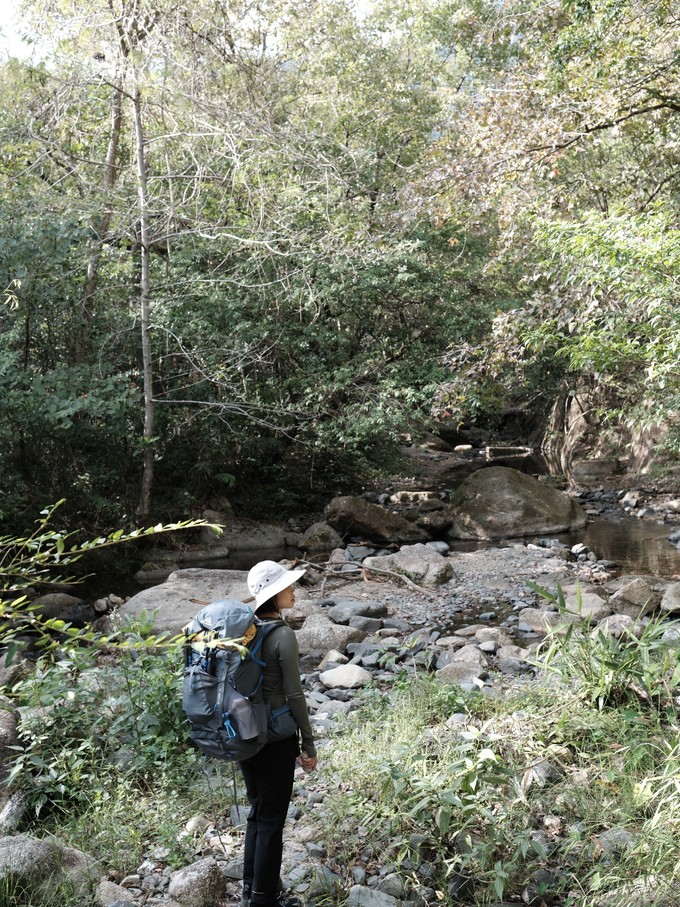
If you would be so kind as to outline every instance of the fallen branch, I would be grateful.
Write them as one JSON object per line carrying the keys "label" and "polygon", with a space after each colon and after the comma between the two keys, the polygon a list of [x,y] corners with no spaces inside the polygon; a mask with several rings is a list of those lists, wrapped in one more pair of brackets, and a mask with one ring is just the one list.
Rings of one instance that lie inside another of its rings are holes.
{"label": "fallen branch", "polygon": [[[326,581],[329,577],[348,578],[356,578],[357,573],[361,573],[362,577],[365,582],[370,582],[370,574],[378,574],[387,576],[401,581],[411,588],[425,595],[436,599],[440,597],[437,593],[418,585],[407,576],[399,573],[381,568],[374,567],[368,568],[358,564],[350,564],[354,568],[351,572],[345,569],[335,569],[328,563],[324,566],[304,561],[299,561],[301,565],[321,571],[325,574],[322,584],[322,593]],[[346,562],[341,566],[346,567],[348,562]]]}
{"label": "fallen branch", "polygon": [[[319,594],[323,595],[327,580],[331,577],[337,578],[356,579],[358,573],[365,582],[371,582],[370,574],[378,574],[398,580],[414,590],[429,597],[436,599],[441,598],[439,594],[418,585],[407,576],[382,568],[373,567],[367,568],[359,564],[344,563],[341,567],[351,566],[353,570],[339,569],[329,562],[324,565],[300,559],[296,559],[293,564],[293,568],[300,566],[318,571],[323,574],[323,578]],[[206,605],[210,602],[190,597],[189,602],[200,605]],[[246,603],[251,602],[255,599],[251,596],[241,600]]]}

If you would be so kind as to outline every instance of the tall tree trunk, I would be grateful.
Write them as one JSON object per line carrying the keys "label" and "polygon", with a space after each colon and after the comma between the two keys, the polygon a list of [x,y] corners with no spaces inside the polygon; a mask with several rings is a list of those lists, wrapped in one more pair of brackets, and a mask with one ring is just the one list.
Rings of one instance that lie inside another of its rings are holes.
{"label": "tall tree trunk", "polygon": [[86,358],[90,328],[94,312],[94,301],[99,279],[99,266],[102,252],[107,236],[114,209],[114,205],[111,196],[118,174],[117,161],[123,118],[123,79],[122,75],[113,88],[111,116],[111,128],[104,167],[102,187],[104,195],[104,206],[100,216],[94,219],[91,227],[95,238],[88,262],[81,306],[80,322],[74,342],[73,355],[76,364],[83,362]]}
{"label": "tall tree trunk", "polygon": [[149,520],[153,482],[154,454],[153,444],[155,412],[150,335],[150,302],[151,298],[148,200],[144,134],[141,105],[141,94],[139,85],[135,84],[133,99],[136,143],[137,187],[140,228],[140,305],[143,381],[144,411],[143,443],[144,449],[143,466],[139,501],[137,509],[137,519],[139,523]]}

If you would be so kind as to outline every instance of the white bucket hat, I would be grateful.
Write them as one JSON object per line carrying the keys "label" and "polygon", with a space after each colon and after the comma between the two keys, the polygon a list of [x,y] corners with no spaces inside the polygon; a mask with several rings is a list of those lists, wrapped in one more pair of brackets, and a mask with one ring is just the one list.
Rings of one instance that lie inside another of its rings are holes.
{"label": "white bucket hat", "polygon": [[295,583],[306,571],[305,569],[289,570],[274,561],[267,560],[258,563],[249,571],[247,579],[249,591],[254,596],[257,608],[277,594]]}

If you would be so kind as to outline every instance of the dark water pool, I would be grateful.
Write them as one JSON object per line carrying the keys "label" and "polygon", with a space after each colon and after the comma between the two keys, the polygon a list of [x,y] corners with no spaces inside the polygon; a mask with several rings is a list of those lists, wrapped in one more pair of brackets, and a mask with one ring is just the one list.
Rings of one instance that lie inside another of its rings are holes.
{"label": "dark water pool", "polygon": [[622,573],[653,575],[664,578],[680,577],[680,550],[668,541],[668,536],[679,527],[654,521],[641,520],[631,517],[623,517],[616,519],[597,518],[591,519],[585,529],[580,532],[560,537],[564,542],[574,544],[579,541],[587,545],[599,558],[615,561],[619,566]]}

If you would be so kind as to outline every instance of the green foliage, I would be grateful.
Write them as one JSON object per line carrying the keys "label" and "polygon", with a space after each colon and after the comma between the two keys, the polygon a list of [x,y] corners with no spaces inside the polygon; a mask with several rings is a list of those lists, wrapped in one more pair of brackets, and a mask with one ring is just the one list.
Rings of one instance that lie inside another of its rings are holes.
{"label": "green foliage", "polygon": [[[418,854],[432,864],[438,889],[446,890],[447,879],[455,873],[478,880],[498,897],[503,897],[512,869],[532,852],[538,855],[528,835],[510,821],[510,812],[500,804],[512,785],[512,776],[497,747],[501,738],[483,723],[474,725],[469,717],[458,726],[446,723],[452,712],[468,708],[453,690],[412,679],[391,697],[374,697],[333,747],[332,768],[341,783],[341,791],[331,802],[335,820],[329,833],[336,846],[344,850],[342,860],[351,861],[360,856],[346,851],[353,844],[361,850],[367,838],[375,854],[388,855],[405,871]],[[358,840],[348,832],[359,824],[361,830]],[[376,735],[377,725],[383,729]]]}
{"label": "green foliage", "polygon": [[[615,636],[602,629],[589,630],[578,623],[571,624],[565,629],[556,629],[549,633],[538,655],[540,661],[549,669],[559,674],[566,683],[574,683],[579,696],[600,708],[647,708],[674,716],[676,712],[675,699],[680,682],[680,666],[675,647],[666,632],[674,627],[675,622],[658,618],[650,618],[622,631],[620,636]],[[534,590],[556,605],[560,613],[569,613],[559,584],[556,596],[531,582]],[[578,611],[580,615],[581,589],[577,593]]]}
{"label": "green foliage", "polygon": [[[564,388],[596,392],[601,420],[638,427],[674,419],[678,401],[677,248],[677,72],[671,5],[634,0],[546,3],[376,0],[358,12],[348,2],[236,4],[229,18],[215,0],[191,0],[185,19],[162,11],[150,32],[133,36],[147,142],[156,501],[160,515],[205,506],[217,488],[247,499],[250,488],[296,481],[295,465],[316,459],[309,493],[338,484],[381,457],[402,433],[428,423],[434,409],[460,421],[495,418],[503,407],[522,408],[543,425]],[[0,405],[0,464],[6,477],[0,511],[16,520],[27,506],[68,495],[75,516],[99,527],[125,523],[136,495],[143,455],[139,325],[139,229],[129,112],[130,60],[106,3],[91,0],[75,28],[67,10],[51,3],[34,28],[66,36],[37,68],[10,61],[0,71],[5,96],[16,100],[1,111],[0,286],[14,288],[0,324],[0,376],[8,391]],[[679,434],[672,425],[666,445],[674,456]],[[165,61],[163,81],[156,78],[158,58]]]}
{"label": "green foliage", "polygon": [[[246,27],[253,12],[225,20],[220,3],[193,0],[195,18],[155,17],[153,35],[140,36],[137,78],[142,79],[150,193],[153,375],[156,415],[154,465],[159,513],[206,502],[216,486],[262,485],[271,467],[267,452],[275,445],[284,457],[293,444],[317,460],[315,475],[321,485],[340,480],[348,464],[392,443],[399,433],[428,418],[432,389],[442,376],[438,354],[447,343],[478,332],[489,318],[493,288],[479,283],[484,261],[465,232],[411,214],[412,177],[422,170],[451,90],[467,64],[453,52],[459,28],[438,5],[374,4],[359,18],[346,3],[265,4],[256,15],[261,30]],[[15,137],[2,164],[21,191],[0,197],[0,223],[10,223],[0,248],[0,270],[22,282],[0,337],[0,366],[12,389],[0,419],[6,472],[13,478],[0,507],[14,516],[37,486],[49,501],[67,494],[95,525],[117,525],[129,514],[142,458],[140,380],[135,298],[138,292],[135,178],[126,117],[116,140],[115,172],[102,165],[116,138],[109,125],[119,89],[94,74],[102,47],[124,83],[129,64],[107,6],[93,0],[89,9],[98,11],[96,35],[81,15],[76,37],[66,38],[37,71],[13,63],[1,70],[7,94],[22,99],[15,109],[34,111],[29,131],[12,107],[2,112],[3,135]],[[58,31],[67,14],[54,6],[35,26]],[[164,88],[154,79],[156,53],[166,60]],[[195,74],[189,99],[183,75],[189,67]],[[83,288],[94,272],[96,288],[86,298]],[[69,89],[52,75],[69,73]],[[210,33],[187,25],[212,22]]]}
{"label": "green foliage", "polygon": [[[184,821],[192,815],[205,814],[208,795],[197,765],[177,759],[174,765],[149,775],[142,787],[129,777],[118,778],[110,772],[102,792],[94,792],[86,809],[71,812],[59,823],[58,832],[61,839],[75,847],[85,849],[104,864],[118,870],[133,872],[148,856],[150,847],[163,851],[165,863],[174,868],[184,867],[194,860],[197,841],[192,836],[182,834]],[[224,803],[211,813],[216,821],[224,813]],[[39,828],[37,820],[32,827]]]}
{"label": "green foliage", "polygon": [[[85,554],[161,534],[210,525],[203,520],[183,522],[125,531],[121,529],[92,540],[76,541],[81,533],[52,529],[49,524],[62,501],[42,512],[33,532],[20,536],[7,535],[0,537],[0,639],[6,664],[11,663],[17,654],[26,646],[29,638],[35,648],[44,651],[45,665],[49,664],[65,645],[66,651],[79,659],[90,647],[119,646],[116,637],[108,638],[87,628],[76,628],[58,618],[45,618],[33,607],[30,596],[24,593],[34,587],[59,581],[63,584],[73,584],[81,581],[72,576],[60,574],[61,569],[74,567]],[[127,639],[121,647],[129,649],[146,645],[173,645],[160,637],[150,637],[148,631],[144,639]],[[219,532],[219,527],[211,526],[214,531]]]}
{"label": "green foliage", "polygon": [[604,217],[592,214],[580,223],[543,223],[537,237],[549,262],[549,276],[561,285],[569,296],[555,314],[544,311],[542,324],[527,325],[525,337],[530,349],[541,352],[545,346],[554,350],[572,375],[595,375],[600,382],[624,390],[628,405],[624,417],[629,426],[654,424],[675,408],[680,395],[680,373],[678,366],[680,347],[680,326],[675,303],[677,283],[680,276],[680,256],[672,216],[662,205],[641,217],[623,211]]}
{"label": "green foliage", "polygon": [[57,884],[51,879],[47,884],[43,882],[29,883],[13,874],[9,874],[0,879],[0,906],[5,907],[82,907],[83,901],[83,890],[67,879],[61,879]]}
{"label": "green foliage", "polygon": [[141,787],[153,776],[165,777],[169,771],[186,770],[195,760],[185,745],[184,719],[181,710],[179,641],[150,635],[150,623],[126,627],[108,638],[89,629],[77,629],[58,619],[46,619],[33,610],[27,597],[15,592],[54,577],[54,570],[77,562],[85,552],[166,531],[184,528],[193,523],[124,532],[74,545],[72,535],[47,528],[55,507],[44,513],[35,532],[27,537],[2,539],[4,598],[0,605],[2,641],[8,663],[31,635],[34,645],[43,650],[31,674],[6,691],[14,704],[24,708],[16,756],[8,761],[7,785],[20,787],[34,816],[80,813],[90,807],[93,799],[107,799],[112,777]]}
{"label": "green foliage", "polygon": [[680,269],[677,238],[671,214],[662,205],[642,216],[623,210],[605,216],[592,212],[579,219],[542,219],[534,221],[535,272],[527,286],[532,290],[523,308],[495,315],[490,333],[480,343],[456,347],[448,360],[454,377],[441,389],[440,402],[462,419],[497,411],[499,399],[507,405],[542,410],[545,417],[562,388],[586,389],[602,403],[596,419],[602,427],[608,421],[632,430],[668,422],[670,430],[666,444],[670,452],[676,448],[679,427],[673,415],[680,397],[680,325],[674,301]]}
{"label": "green foliage", "polygon": [[[664,885],[672,885],[678,842],[678,728],[639,697],[619,705],[614,701],[605,711],[571,684],[538,681],[495,697],[460,697],[455,690],[410,675],[389,694],[370,696],[360,712],[350,715],[331,746],[329,768],[336,791],[325,799],[333,819],[325,828],[330,853],[341,863],[363,862],[371,873],[388,864],[398,866],[408,892],[415,894],[423,883],[445,894],[449,885],[462,882],[470,904],[518,899],[535,873],[549,872],[549,895],[581,907],[610,890],[619,889],[623,881],[658,874]],[[595,844],[601,832],[617,826],[632,830],[635,843],[630,851],[602,853]],[[559,769],[549,784],[528,784],[533,766],[547,763]],[[425,882],[417,869],[422,862],[429,867]],[[554,835],[548,832],[550,825],[561,829]]]}
{"label": "green foliage", "polygon": [[512,52],[493,71],[484,60],[471,65],[467,90],[458,94],[455,113],[434,151],[439,167],[426,181],[432,191],[438,191],[443,215],[498,226],[498,243],[489,253],[488,268],[513,268],[519,305],[501,308],[483,342],[453,348],[448,359],[453,376],[444,385],[440,405],[461,421],[481,416],[492,420],[501,404],[537,413],[545,426],[553,402],[568,391],[594,393],[600,412],[590,412],[590,422],[600,429],[607,421],[625,431],[670,423],[669,447],[677,449],[678,321],[672,299],[677,293],[677,62],[672,46],[673,16],[670,5],[633,0],[595,0],[587,3],[528,3],[482,4],[488,19],[476,9],[470,20],[476,38],[509,36]]}
{"label": "green foliage", "polygon": [[[19,709],[18,741],[6,761],[6,783],[10,789],[20,791],[27,807],[26,830],[54,830],[106,863],[114,859],[131,871],[153,841],[167,849],[169,862],[186,861],[192,843],[178,838],[177,802],[189,804],[203,787],[195,779],[200,756],[189,746],[181,704],[181,640],[153,634],[155,615],[144,615],[107,637],[90,629],[77,629],[59,619],[44,619],[20,590],[54,580],[60,569],[74,565],[85,553],[160,533],[206,524],[202,521],[115,533],[75,544],[75,534],[52,530],[48,525],[55,507],[43,512],[34,532],[20,538],[6,537],[0,540],[2,578],[0,611],[3,653],[9,663],[30,641],[31,671],[3,690],[4,708]],[[13,893],[28,907],[53,907],[44,891],[17,891]],[[71,904],[71,893],[59,889],[60,903]]]}
{"label": "green foliage", "polygon": [[[208,525],[205,520],[193,520],[151,527],[134,529],[127,532],[121,529],[94,539],[76,542],[80,533],[76,531],[67,532],[51,528],[49,524],[52,520],[56,511],[65,501],[61,501],[42,511],[35,528],[31,533],[21,536],[0,536],[0,592],[14,592],[26,589],[35,584],[49,582],[55,578],[55,571],[74,565],[88,552],[103,549],[159,534]],[[61,576],[60,582],[76,582],[71,578]]]}
{"label": "green foliage", "polygon": [[107,649],[101,639],[96,650],[70,644],[60,659],[41,657],[31,676],[18,682],[9,692],[13,701],[25,710],[20,726],[20,749],[10,761],[9,786],[21,786],[33,815],[61,813],[73,816],[91,807],[92,801],[110,796],[108,789],[115,774],[121,782],[143,787],[154,776],[165,777],[170,766],[173,771],[188,770],[196,759],[187,747],[181,703],[179,670],[181,662],[177,645],[163,651],[155,638],[149,642],[130,629],[117,649]]}
{"label": "green foliage", "polygon": [[675,739],[664,741],[660,744],[661,761],[649,775],[641,778],[635,786],[634,793],[636,803],[644,814],[643,839],[636,851],[636,861],[647,860],[650,872],[656,873],[662,878],[672,878],[677,872],[677,864],[672,855],[674,845],[674,835],[677,831],[680,811],[680,742],[676,734]]}
{"label": "green foliage", "polygon": [[[80,581],[74,577],[58,573],[65,568],[71,568],[81,560],[85,554],[161,534],[210,525],[202,520],[187,521],[125,531],[121,529],[92,540],[76,541],[81,534],[75,531],[67,532],[48,526],[62,501],[42,511],[34,531],[20,536],[7,535],[0,537],[0,636],[5,652],[5,659],[8,664],[25,643],[26,635],[33,638],[36,646],[49,652],[58,648],[64,640],[98,645],[111,644],[110,640],[88,629],[74,628],[60,619],[43,617],[34,609],[28,596],[22,593],[30,588],[58,580],[63,584],[72,584]],[[218,527],[212,526],[214,531],[219,532]]]}

